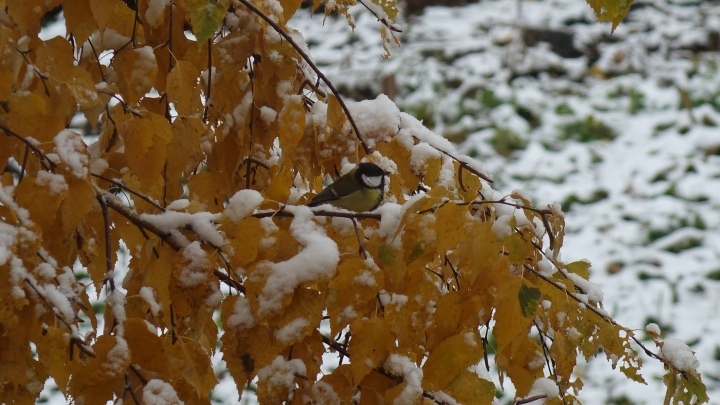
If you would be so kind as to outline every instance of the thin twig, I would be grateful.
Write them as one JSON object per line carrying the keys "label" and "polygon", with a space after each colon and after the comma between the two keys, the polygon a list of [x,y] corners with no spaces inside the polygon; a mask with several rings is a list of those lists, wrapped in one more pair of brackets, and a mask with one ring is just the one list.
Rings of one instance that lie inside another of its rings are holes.
{"label": "thin twig", "polygon": [[159,237],[176,251],[183,249],[185,247],[173,237],[170,233],[163,230],[151,223],[140,219],[137,213],[127,207],[115,196],[103,191],[99,191],[103,195],[108,206],[130,221],[130,222],[139,227],[148,230]]}
{"label": "thin twig", "polygon": [[161,211],[165,211],[166,210],[148,197],[144,195],[129,188],[123,184],[112,179],[104,177],[104,176],[96,174],[91,174],[92,176],[110,183],[136,196]]}
{"label": "thin twig", "polygon": [[111,271],[111,252],[110,229],[110,223],[109,219],[107,202],[103,196],[98,194],[96,197],[97,201],[100,203],[104,222],[105,238],[105,260],[106,266],[105,279],[103,284],[109,283],[111,292],[115,290],[115,285],[114,278]]}
{"label": "thin twig", "polygon": [[132,364],[130,364],[130,368],[134,373],[139,378],[143,385],[146,385],[148,382],[148,380],[140,374],[139,370],[137,370],[136,366]]}
{"label": "thin twig", "polygon": [[288,42],[308,64],[315,73],[328,87],[336,98],[347,117],[366,155],[370,155],[372,152],[363,139],[359,129],[352,116],[346,104],[333,84],[322,72],[311,59],[295,41],[276,23],[247,0],[237,0],[250,9],[254,13],[260,17]]}
{"label": "thin twig", "polygon": [[22,136],[16,133],[10,129],[0,124],[0,128],[5,132],[7,136],[12,136],[16,138],[22,142],[34,152],[40,159],[41,164],[45,170],[50,171],[54,173],[56,166],[56,164],[45,155],[45,153],[38,148],[29,141]]}
{"label": "thin twig", "polygon": [[31,281],[27,278],[23,279],[34,291],[40,298],[49,309],[50,311],[55,317],[57,319],[66,326],[71,336],[70,341],[71,345],[73,344],[79,348],[83,353],[91,357],[95,357],[93,350],[83,341],[78,337],[72,335],[73,329],[71,326],[59,313],[50,303],[47,299]]}
{"label": "thin twig", "polygon": [[400,33],[404,31],[400,29],[389,23],[386,18],[382,17],[381,17],[362,0],[358,0],[358,2],[362,5],[375,16],[380,23],[384,25],[390,30],[394,32]]}
{"label": "thin twig", "polygon": [[351,220],[354,226],[355,231],[359,246],[359,254],[362,254],[366,260],[368,259],[368,255],[362,243],[358,229],[358,226],[355,218],[351,218]]}
{"label": "thin twig", "polygon": [[[107,206],[111,208],[127,219],[132,223],[142,230],[147,230],[161,238],[162,241],[167,244],[176,251],[182,250],[185,246],[172,236],[172,234],[161,229],[155,225],[147,221],[142,220],[137,213],[124,205],[120,201],[116,196],[101,190],[96,189],[96,194],[103,198],[107,204]],[[245,292],[244,287],[238,282],[234,280],[228,275],[223,273],[219,269],[214,269],[213,273],[219,280],[241,292]],[[226,263],[229,267],[229,263]]]}
{"label": "thin twig", "polygon": [[107,80],[102,68],[102,64],[100,63],[99,56],[92,42],[91,38],[88,38],[88,42],[97,62],[99,71],[103,82],[106,82]]}
{"label": "thin twig", "polygon": [[[453,155],[445,150],[439,147],[428,142],[427,143],[434,149],[438,151],[456,161],[466,170],[474,174],[478,177],[484,180],[489,183],[493,183],[493,179],[487,175],[471,167],[465,162],[464,162],[457,157]],[[425,142],[415,136],[412,137],[419,142]]]}
{"label": "thin twig", "polygon": [[203,122],[207,123],[208,119],[209,109],[211,97],[212,81],[212,72],[213,68],[212,63],[212,38],[208,38],[207,42],[208,48],[208,56],[207,60],[208,66],[208,77],[207,92],[205,101],[206,101],[204,110],[203,115]]}
{"label": "thin twig", "polygon": [[530,397],[523,399],[518,400],[512,403],[514,404],[511,405],[521,405],[530,403],[539,400],[546,398],[547,398],[547,395],[538,395],[536,396]]}
{"label": "thin twig", "polygon": [[[331,348],[349,359],[350,359],[349,353],[347,352],[346,348],[336,341],[326,336],[321,334],[323,342]],[[397,376],[385,370],[381,367],[375,367],[374,370],[384,376],[394,381],[399,384],[403,380],[401,376]],[[445,403],[437,399],[433,396],[431,392],[423,390],[422,396],[429,399],[433,400],[436,404],[443,404]]]}
{"label": "thin twig", "polygon": [[[319,210],[313,210],[313,214],[316,216],[335,217],[354,219],[370,219],[381,220],[381,214],[346,212],[339,212]],[[256,218],[279,217],[292,217],[295,215],[280,208],[280,210],[266,211],[258,212],[252,215],[252,216]]]}
{"label": "thin twig", "polygon": [[459,282],[459,277],[458,273],[449,258],[446,253],[445,258],[445,264],[449,265],[454,276],[456,283],[458,291],[462,290],[461,289]]}
{"label": "thin twig", "polygon": [[25,54],[30,53],[16,48],[16,50],[23,58],[28,65],[31,66],[33,71],[36,75],[40,79],[45,91],[45,93],[49,98],[50,94],[49,89],[46,82],[47,76],[40,72],[38,68],[33,64],[32,64]]}
{"label": "thin twig", "polygon": [[134,392],[130,383],[130,381],[128,373],[125,373],[125,393],[129,393],[135,403],[136,404],[140,404],[139,398],[138,398]]}
{"label": "thin twig", "polygon": [[19,183],[23,180],[24,176],[30,149],[26,144],[23,159],[19,176],[18,183]]}
{"label": "thin twig", "polygon": [[622,329],[628,333],[632,340],[636,342],[644,351],[647,355],[660,361],[673,370],[685,375],[684,371],[677,369],[664,359],[651,351],[641,342],[635,337],[632,331],[619,324],[611,318],[592,305],[583,301],[573,293],[572,293],[563,285],[555,282],[535,269],[531,265],[523,264],[524,268],[537,276],[555,288],[565,293],[569,297],[594,313],[606,322],[612,325]]}
{"label": "thin twig", "polygon": [[114,93],[108,91],[102,90],[98,90],[98,94],[99,93],[105,94],[111,97],[116,99],[122,106],[124,111],[131,114],[132,115],[137,118],[143,118],[142,114],[132,109],[121,97]]}

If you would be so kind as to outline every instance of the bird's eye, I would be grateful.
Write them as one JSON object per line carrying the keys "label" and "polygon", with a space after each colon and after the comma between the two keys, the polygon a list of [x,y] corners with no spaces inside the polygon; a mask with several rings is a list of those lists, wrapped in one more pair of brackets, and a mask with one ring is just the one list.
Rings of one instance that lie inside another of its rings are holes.
{"label": "bird's eye", "polygon": [[361,177],[363,182],[367,187],[372,188],[376,188],[380,186],[382,182],[382,176],[370,176],[362,175]]}

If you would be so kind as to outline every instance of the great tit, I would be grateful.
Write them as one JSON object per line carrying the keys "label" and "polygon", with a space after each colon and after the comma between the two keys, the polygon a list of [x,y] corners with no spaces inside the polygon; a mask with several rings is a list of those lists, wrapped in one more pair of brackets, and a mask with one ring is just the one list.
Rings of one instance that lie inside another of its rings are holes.
{"label": "great tit", "polygon": [[337,207],[357,212],[371,211],[378,207],[383,198],[385,182],[385,175],[389,173],[383,171],[377,164],[364,162],[360,164],[328,186],[311,200],[308,206],[316,206],[324,204],[330,204]]}

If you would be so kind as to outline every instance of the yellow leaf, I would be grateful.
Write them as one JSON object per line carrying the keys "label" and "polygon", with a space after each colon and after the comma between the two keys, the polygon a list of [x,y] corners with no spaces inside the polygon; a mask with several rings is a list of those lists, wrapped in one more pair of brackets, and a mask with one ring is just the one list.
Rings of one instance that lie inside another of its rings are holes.
{"label": "yellow leaf", "polygon": [[282,314],[272,319],[271,323],[275,332],[274,337],[278,343],[287,347],[302,340],[313,332],[321,320],[324,307],[324,297],[316,290],[312,289],[300,288],[294,292],[290,305],[286,307]]}
{"label": "yellow leaf", "polygon": [[300,7],[303,1],[301,0],[287,0],[282,3],[283,13],[283,18],[284,22],[290,21],[290,19]]}
{"label": "yellow leaf", "polygon": [[[342,364],[336,368],[329,374],[324,375],[320,381],[330,385],[340,399],[342,404],[347,404],[351,403],[351,398],[353,395],[357,383],[352,383],[352,373],[350,364]],[[323,397],[318,398],[318,403],[323,403]]]}
{"label": "yellow leaf", "polygon": [[118,74],[118,80],[117,84],[125,102],[130,105],[135,105],[146,94],[150,91],[154,84],[158,69],[157,62],[153,50],[149,45],[141,48],[126,48],[116,53],[111,65]]}
{"label": "yellow leaf", "polygon": [[80,45],[84,43],[97,26],[91,12],[91,6],[89,0],[73,0],[63,2],[63,11],[65,19],[67,32],[71,33],[75,39],[76,44]]}
{"label": "yellow leaf", "polygon": [[8,14],[17,25],[22,35],[27,35],[31,37],[35,36],[39,33],[42,19],[45,14],[59,4],[59,0],[44,1],[42,0],[6,0],[7,10]]}
{"label": "yellow leaf", "polygon": [[372,3],[379,5],[382,9],[387,15],[389,19],[394,21],[397,17],[398,11],[397,4],[395,1],[379,0],[373,0]]}
{"label": "yellow leaf", "polygon": [[329,162],[339,166],[341,156],[354,156],[356,144],[354,134],[344,130],[345,125],[348,121],[346,116],[336,97],[332,95],[328,95],[327,120],[324,127],[316,128],[322,132],[322,141],[317,143],[318,150],[316,152],[319,158],[320,163],[324,163]]}
{"label": "yellow leaf", "polygon": [[[7,135],[3,132],[0,132],[0,162],[7,162],[12,154],[14,149],[19,146],[19,141]],[[7,178],[3,178],[2,185],[5,186],[9,186],[14,185],[14,181],[10,180],[7,184]],[[7,170],[4,174],[13,177]]]}
{"label": "yellow leaf", "polygon": [[317,376],[321,371],[320,366],[323,362],[323,356],[326,352],[322,336],[318,330],[315,328],[311,330],[311,334],[307,336],[301,341],[294,344],[283,353],[285,358],[287,358],[291,355],[294,358],[302,360],[306,366],[307,376]]}
{"label": "yellow leaf", "polygon": [[270,176],[271,180],[265,191],[265,199],[275,201],[281,203],[287,203],[291,191],[294,174],[291,168],[286,165],[284,166],[273,166],[271,169],[272,171]]}
{"label": "yellow leaf", "polygon": [[445,252],[456,248],[462,241],[466,241],[470,235],[468,232],[469,228],[466,225],[467,222],[472,221],[471,217],[466,206],[461,206],[450,203],[440,207],[435,213],[437,219],[433,222],[432,227],[436,231],[437,247],[437,252]]}
{"label": "yellow leaf", "polygon": [[131,353],[133,365],[139,366],[140,370],[145,370],[165,375],[168,371],[168,361],[169,355],[166,351],[162,340],[157,334],[150,331],[151,326],[142,319],[135,318],[125,319],[123,326],[125,331],[124,335]]}
{"label": "yellow leaf", "polygon": [[461,370],[459,374],[454,378],[444,390],[457,401],[462,404],[489,404],[493,403],[497,391],[494,383],[485,379],[480,378],[478,375],[471,371],[465,370]]}
{"label": "yellow leaf", "polygon": [[69,189],[68,193],[73,197],[66,198],[61,205],[60,210],[63,228],[63,235],[67,235],[75,230],[85,218],[87,214],[91,209],[94,198],[94,192],[91,185],[85,179],[78,179],[73,176],[67,176],[67,181]]}
{"label": "yellow leaf", "polygon": [[[144,270],[144,285],[152,288],[157,301],[161,308],[159,314],[163,321],[165,327],[169,327],[172,321],[170,313],[171,300],[169,288],[172,272],[172,267],[169,258],[173,251],[164,244],[163,246],[148,250],[150,256],[146,262],[147,264]],[[157,256],[150,252],[158,251]]]}
{"label": "yellow leaf", "polygon": [[581,260],[573,262],[567,264],[567,270],[571,273],[577,274],[578,275],[586,280],[590,278],[590,271],[591,263],[586,260]]}
{"label": "yellow leaf", "polygon": [[9,128],[20,135],[31,137],[41,143],[50,143],[58,132],[64,128],[64,124],[60,118],[48,112],[49,108],[45,99],[36,93],[26,92],[15,92],[10,95],[8,99],[8,124]]}
{"label": "yellow leaf", "polygon": [[456,178],[456,186],[458,195],[466,202],[475,200],[478,196],[478,192],[481,188],[482,184],[479,178],[466,170],[460,170],[460,164],[455,161],[456,172],[459,174]]}
{"label": "yellow leaf", "polygon": [[12,71],[3,65],[0,65],[0,100],[4,100],[8,97],[11,92],[14,81],[14,79]]}
{"label": "yellow leaf", "polygon": [[229,225],[234,233],[232,236],[227,235],[234,253],[230,258],[231,265],[235,268],[244,268],[256,260],[260,243],[260,236],[263,231],[259,219],[252,217],[246,217],[236,224]]}
{"label": "yellow leaf", "polygon": [[208,353],[203,347],[189,340],[180,339],[174,345],[170,339],[165,339],[164,343],[171,369],[175,371],[174,375],[181,375],[178,393],[180,397],[191,403],[201,403],[206,401],[209,396],[211,389],[217,384],[217,380],[213,371]]}
{"label": "yellow leaf", "polygon": [[386,284],[386,289],[389,291],[396,291],[401,292],[405,290],[407,267],[404,260],[400,257],[398,257],[399,252],[391,246],[386,244],[382,244],[378,248],[377,256],[380,260],[380,266],[383,271]]}
{"label": "yellow leaf", "polygon": [[224,174],[216,172],[202,172],[191,177],[188,183],[189,193],[189,200],[203,203],[207,207],[206,209],[212,212],[219,212],[223,210],[223,206],[228,197],[231,193],[227,178]]}
{"label": "yellow leaf", "polygon": [[67,385],[70,375],[70,371],[67,367],[70,341],[68,333],[56,326],[49,326],[41,338],[36,343],[38,357],[42,363],[46,365],[49,375],[54,379],[56,384],[63,394],[67,392]]}
{"label": "yellow leaf", "polygon": [[85,363],[75,362],[70,365],[71,378],[68,393],[75,398],[83,397],[89,403],[103,403],[112,399],[114,392],[121,393],[124,385],[124,375],[130,363],[130,358],[125,340],[118,340],[114,335],[101,335],[92,347],[95,357],[88,359]]}
{"label": "yellow leaf", "polygon": [[293,151],[305,133],[305,122],[306,116],[302,96],[298,95],[292,95],[287,97],[286,101],[278,116],[279,126],[278,130],[279,134],[280,146],[285,151],[290,152],[290,158],[294,155]]}
{"label": "yellow leaf", "polygon": [[198,118],[178,118],[171,124],[173,136],[172,140],[168,145],[166,173],[167,179],[167,197],[168,201],[172,201],[178,198],[184,193],[183,184],[186,183],[191,174],[197,168],[203,157],[203,154],[200,148],[200,138],[208,132],[207,126]]}
{"label": "yellow leaf", "polygon": [[600,22],[612,22],[612,32],[626,16],[632,5],[634,0],[586,0],[588,4],[592,7]]}
{"label": "yellow leaf", "polygon": [[169,285],[173,311],[176,318],[190,317],[194,318],[209,315],[208,311],[212,309],[209,305],[208,298],[217,292],[219,288],[217,279],[213,275],[214,262],[217,256],[208,254],[201,248],[200,242],[194,242],[176,253],[173,262],[173,268],[172,277]]}
{"label": "yellow leaf", "polygon": [[123,137],[125,146],[125,156],[132,173],[137,176],[142,186],[142,190],[158,192],[156,196],[160,195],[157,188],[164,183],[164,176],[163,171],[167,155],[167,145],[172,138],[172,133],[170,125],[163,117],[149,113],[147,118],[131,119],[119,125],[119,131]]}
{"label": "yellow leaf", "polygon": [[27,341],[21,342],[27,338],[18,327],[11,333],[0,337],[0,358],[2,358],[2,367],[0,367],[0,381],[3,381],[3,388],[0,392],[0,399],[5,403],[31,404],[36,402],[48,376],[42,363],[34,359]]}
{"label": "yellow leaf", "polygon": [[569,383],[572,373],[573,372],[577,362],[577,352],[576,348],[577,342],[573,342],[569,336],[569,333],[555,333],[549,352],[552,359],[554,359],[554,369],[559,382]]}
{"label": "yellow leaf", "polygon": [[350,328],[352,335],[348,352],[352,360],[350,365],[352,372],[352,380],[355,385],[362,381],[369,372],[383,362],[388,356],[393,345],[394,339],[384,319],[380,318],[368,318],[356,320],[352,323]]}
{"label": "yellow leaf", "polygon": [[35,178],[27,177],[19,183],[15,191],[16,200],[19,205],[29,211],[31,220],[43,229],[48,235],[52,235],[53,226],[59,210],[60,205],[67,194],[67,185],[62,176],[49,174],[43,171],[42,177]]}
{"label": "yellow leaf", "polygon": [[[512,380],[520,396],[526,395],[535,379],[542,375],[543,362],[537,362],[538,356],[542,356],[542,350],[534,340],[526,338],[532,325],[533,318],[528,318],[523,316],[518,298],[518,294],[522,281],[521,277],[508,277],[498,288],[495,297],[496,309],[494,317],[496,323],[492,333],[496,337],[498,344],[496,354],[496,363],[505,370]],[[533,369],[528,368],[530,363],[540,366]]]}
{"label": "yellow leaf", "polygon": [[194,65],[189,62],[183,61],[178,61],[168,75],[166,83],[166,90],[169,101],[174,104],[176,110],[180,116],[191,116],[198,113],[202,110],[202,105],[200,102],[200,89],[198,79],[200,72]]}
{"label": "yellow leaf", "polygon": [[114,10],[120,0],[89,0],[90,5],[90,9],[94,18],[96,24],[100,31],[104,31],[104,30],[111,18]]}
{"label": "yellow leaf", "polygon": [[491,310],[488,295],[474,295],[468,298],[464,298],[460,292],[452,291],[441,296],[437,301],[435,308],[435,328],[429,333],[428,342],[425,349],[432,350],[439,343],[449,337],[456,334],[464,327],[471,327],[486,323],[486,319],[480,319],[479,314],[484,312],[489,316]]}
{"label": "yellow leaf", "polygon": [[384,405],[384,401],[385,393],[390,389],[395,386],[395,381],[391,378],[380,373],[374,370],[371,370],[357,387],[360,391],[363,404],[371,404]]}
{"label": "yellow leaf", "polygon": [[330,320],[331,334],[337,334],[353,319],[345,312],[348,307],[359,317],[363,317],[365,313],[375,308],[377,292],[382,289],[384,284],[383,273],[369,267],[363,259],[357,258],[352,258],[341,262],[335,276],[330,282],[327,297],[327,309]]}
{"label": "yellow leaf", "polygon": [[[281,353],[282,347],[274,338],[274,333],[266,326],[256,324],[252,329],[240,332],[234,329],[226,329],[221,339],[223,356],[229,370],[238,386],[245,386],[256,374],[259,369],[268,365]],[[228,308],[223,302],[223,317],[227,313],[232,315],[232,307]],[[222,323],[227,324],[226,319]]]}
{"label": "yellow leaf", "polygon": [[135,11],[130,9],[128,5],[123,1],[115,1],[115,5],[112,11],[111,17],[107,21],[106,29],[111,29],[123,37],[127,38],[127,42],[115,41],[110,42],[114,48],[110,48],[108,45],[97,50],[99,53],[101,50],[112,49],[120,50],[119,48],[127,46],[130,42],[131,36],[135,35],[136,43],[143,43],[145,38],[142,24],[135,24]]}

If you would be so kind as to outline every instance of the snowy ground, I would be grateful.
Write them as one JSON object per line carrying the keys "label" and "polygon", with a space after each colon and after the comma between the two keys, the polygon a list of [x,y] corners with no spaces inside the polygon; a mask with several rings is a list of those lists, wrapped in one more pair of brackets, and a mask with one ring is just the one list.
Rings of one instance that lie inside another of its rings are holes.
{"label": "snowy ground", "polygon": [[[321,16],[302,13],[290,23],[302,32],[318,65],[345,94],[357,98],[373,98],[380,93],[393,94],[401,109],[423,119],[428,126],[460,145],[461,150],[477,158],[496,178],[494,189],[508,193],[514,189],[526,190],[538,205],[561,201],[567,214],[568,233],[563,251],[566,262],[587,257],[593,264],[592,281],[603,288],[605,308],[623,325],[642,330],[650,321],[659,324],[664,334],[685,340],[696,352],[712,404],[720,404],[720,170],[720,62],[718,31],[720,24],[720,1],[696,0],[636,0],[636,7],[611,37],[609,24],[597,24],[590,8],[581,0],[485,0],[462,8],[432,8],[403,22],[402,47],[393,49],[391,59],[383,60],[378,24],[372,15],[357,7],[355,32],[351,32],[344,19],[328,18],[323,25]],[[648,358],[643,367],[648,386],[628,382],[601,357],[577,369],[587,383],[580,396],[585,404],[661,404],[663,399],[662,365]],[[215,403],[235,403],[238,393],[218,362],[220,384],[211,397]],[[548,28],[571,38],[568,46],[553,50],[549,42],[537,41]],[[56,404],[65,402],[49,385],[42,398]],[[510,401],[511,392],[500,403]]]}
{"label": "snowy ground", "polygon": [[[642,330],[650,321],[659,324],[665,336],[684,339],[696,353],[712,404],[720,403],[720,171],[720,78],[718,44],[720,1],[640,1],[611,37],[609,24],[597,24],[590,8],[581,0],[524,1],[514,0],[485,1],[460,8],[433,7],[403,23],[402,46],[392,50],[392,58],[383,62],[378,23],[370,13],[357,12],[355,32],[349,30],[344,19],[327,19],[321,28],[319,16],[296,18],[292,23],[303,33],[320,68],[348,95],[359,98],[394,92],[401,109],[422,118],[431,128],[459,144],[462,151],[478,158],[496,178],[494,188],[507,193],[516,188],[527,191],[537,204],[563,202],[568,229],[563,255],[567,262],[587,257],[593,264],[592,280],[603,288],[605,308],[623,325]],[[648,386],[630,383],[601,357],[580,369],[587,384],[581,396],[585,404],[659,404],[663,402],[662,365],[648,358],[643,367]],[[572,44],[554,50],[550,42],[536,41],[547,30],[560,31]]]}

